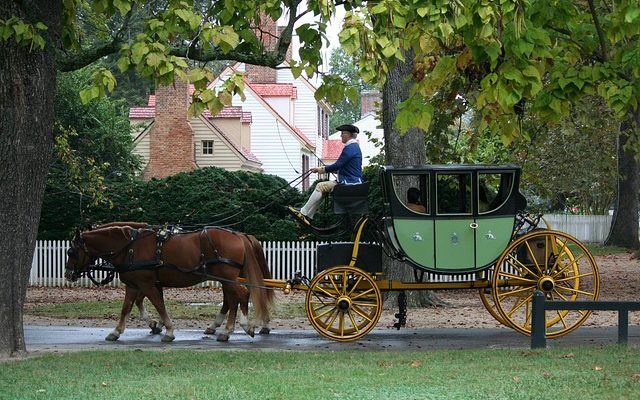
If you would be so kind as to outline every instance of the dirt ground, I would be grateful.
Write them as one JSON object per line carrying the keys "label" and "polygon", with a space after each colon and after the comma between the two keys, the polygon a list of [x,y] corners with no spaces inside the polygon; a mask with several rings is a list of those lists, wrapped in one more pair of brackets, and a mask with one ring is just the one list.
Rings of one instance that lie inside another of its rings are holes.
{"label": "dirt ground", "polygon": [[[407,328],[476,328],[501,326],[483,306],[477,290],[448,290],[437,292],[438,297],[450,306],[427,308],[410,308],[407,313]],[[35,316],[30,314],[30,309],[39,304],[49,304],[85,301],[104,301],[123,298],[124,288],[60,288],[30,287],[27,291],[24,322],[27,325],[66,325],[70,326],[107,327],[115,326],[116,319],[54,319]],[[601,277],[601,291],[600,300],[638,301],[640,286],[640,261],[629,254],[616,254],[596,257]],[[196,289],[166,289],[164,298],[194,303],[205,302],[217,304],[222,301],[221,290],[214,289],[194,288]],[[273,329],[312,329],[305,316],[289,317],[272,318],[271,325]],[[583,326],[617,326],[617,312],[595,312]],[[304,291],[286,295],[278,292],[276,302],[290,302],[304,308]],[[173,322],[177,328],[206,328],[211,321],[197,320],[177,319]],[[391,327],[395,321],[394,315],[398,310],[384,310],[378,327]],[[640,325],[640,313],[629,314],[630,325]],[[128,327],[145,327],[144,323],[137,318],[132,318],[128,323]]]}

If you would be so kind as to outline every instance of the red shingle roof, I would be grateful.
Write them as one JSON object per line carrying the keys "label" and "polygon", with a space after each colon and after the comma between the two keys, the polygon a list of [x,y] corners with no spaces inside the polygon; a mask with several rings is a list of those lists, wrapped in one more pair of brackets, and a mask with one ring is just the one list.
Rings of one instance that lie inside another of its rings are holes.
{"label": "red shingle roof", "polygon": [[296,100],[297,96],[297,89],[292,84],[288,83],[273,83],[265,84],[255,83],[251,83],[251,87],[255,90],[257,94],[263,97],[283,96],[290,97]]}
{"label": "red shingle roof", "polygon": [[155,106],[153,107],[134,107],[130,108],[129,113],[129,118],[132,119],[144,119],[155,118]]}
{"label": "red shingle roof", "polygon": [[[155,118],[155,95],[150,95],[149,98],[147,107],[134,107],[130,108],[129,115],[129,119],[146,119]],[[216,116],[216,118],[239,118],[243,122],[252,122],[252,116],[250,112],[244,112],[240,106],[224,107]],[[208,119],[212,118],[209,111],[205,109],[203,116]]]}
{"label": "red shingle roof", "polygon": [[323,148],[322,159],[334,160],[338,159],[344,147],[344,145],[341,140],[331,139],[333,140],[323,140]]}

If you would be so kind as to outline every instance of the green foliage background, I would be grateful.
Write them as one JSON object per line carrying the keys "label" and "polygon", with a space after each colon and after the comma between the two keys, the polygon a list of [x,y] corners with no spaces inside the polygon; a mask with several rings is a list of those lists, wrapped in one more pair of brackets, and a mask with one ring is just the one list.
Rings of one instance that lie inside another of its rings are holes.
{"label": "green foliage background", "polygon": [[186,228],[197,228],[204,225],[226,226],[230,229],[251,233],[261,240],[296,240],[299,236],[297,225],[286,212],[284,205],[300,203],[302,196],[297,190],[289,187],[286,181],[273,175],[251,173],[242,171],[231,172],[215,167],[209,167],[186,173],[180,173],[164,179],[156,179],[146,182],[137,179],[107,183],[106,194],[112,202],[111,206],[88,204],[83,195],[67,191],[48,192],[44,204],[40,224],[39,239],[66,239],[76,227],[86,227],[90,224],[97,224],[118,221],[141,221],[153,224],[178,224]]}

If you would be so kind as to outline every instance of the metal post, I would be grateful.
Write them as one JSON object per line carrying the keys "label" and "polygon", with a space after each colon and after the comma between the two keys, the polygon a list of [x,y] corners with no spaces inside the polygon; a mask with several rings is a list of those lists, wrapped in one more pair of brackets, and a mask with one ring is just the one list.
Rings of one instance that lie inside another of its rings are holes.
{"label": "metal post", "polygon": [[546,330],[545,303],[544,295],[541,291],[537,290],[534,293],[532,303],[532,322],[531,326],[532,330],[531,337],[531,349],[540,348],[546,348]]}
{"label": "metal post", "polygon": [[627,344],[628,340],[628,309],[624,309],[620,308],[618,311],[618,344]]}

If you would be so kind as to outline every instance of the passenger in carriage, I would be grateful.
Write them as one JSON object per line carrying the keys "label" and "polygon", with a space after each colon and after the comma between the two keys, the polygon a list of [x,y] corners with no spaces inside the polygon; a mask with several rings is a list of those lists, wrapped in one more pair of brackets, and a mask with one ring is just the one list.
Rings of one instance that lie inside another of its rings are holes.
{"label": "passenger in carriage", "polygon": [[407,190],[407,207],[412,210],[419,213],[426,213],[426,207],[421,204],[421,193],[419,189],[415,187],[412,187]]}
{"label": "passenger in carriage", "polygon": [[337,161],[331,165],[311,168],[310,171],[316,173],[323,173],[338,172],[337,181],[329,181],[319,182],[316,186],[312,194],[304,206],[299,210],[291,206],[286,207],[290,212],[303,223],[308,226],[311,226],[311,221],[320,205],[324,195],[333,191],[334,187],[338,184],[358,184],[362,183],[362,153],[356,138],[359,130],[355,125],[346,124],[338,127],[335,129],[341,132],[341,140],[345,145]]}

